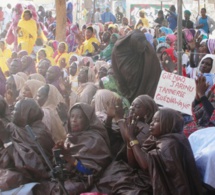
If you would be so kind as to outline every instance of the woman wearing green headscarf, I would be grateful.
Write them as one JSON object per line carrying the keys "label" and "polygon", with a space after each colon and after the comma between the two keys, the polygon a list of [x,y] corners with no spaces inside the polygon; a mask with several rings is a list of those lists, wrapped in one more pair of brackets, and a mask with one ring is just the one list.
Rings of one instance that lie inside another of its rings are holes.
{"label": "woman wearing green headscarf", "polygon": [[186,19],[182,20],[182,26],[183,28],[192,29],[194,28],[194,24],[193,23],[190,19],[191,13],[189,10],[185,10],[184,13],[184,18]]}
{"label": "woman wearing green headscarf", "polygon": [[111,59],[111,56],[113,48],[116,42],[119,38],[121,36],[117,35],[119,34],[113,33],[111,36],[109,45],[102,51],[100,53],[100,59],[107,61]]}

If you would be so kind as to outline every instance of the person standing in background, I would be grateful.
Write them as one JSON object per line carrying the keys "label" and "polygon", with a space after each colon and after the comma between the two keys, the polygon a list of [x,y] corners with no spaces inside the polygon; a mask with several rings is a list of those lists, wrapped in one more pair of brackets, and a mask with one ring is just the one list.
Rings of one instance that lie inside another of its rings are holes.
{"label": "person standing in background", "polygon": [[101,15],[102,19],[102,23],[105,24],[107,22],[111,22],[116,23],[116,19],[114,15],[110,12],[109,8],[106,8],[106,12],[105,12]]}
{"label": "person standing in background", "polygon": [[121,24],[122,23],[123,13],[121,12],[120,11],[118,6],[116,9],[116,16],[115,14],[116,18],[116,22],[117,24]]}
{"label": "person standing in background", "polygon": [[159,24],[159,26],[163,27],[167,27],[168,26],[168,22],[164,17],[164,15],[162,10],[160,10],[159,9],[158,14],[157,18],[153,21],[158,24]]}
{"label": "person standing in background", "polygon": [[4,22],[3,29],[5,29],[7,25],[11,20],[12,22],[12,9],[11,4],[7,4],[6,8],[4,10]]}
{"label": "person standing in background", "polygon": [[184,18],[186,19],[182,20],[182,26],[183,28],[192,29],[194,28],[193,22],[190,20],[191,12],[189,10],[185,10],[184,13]]}
{"label": "person standing in background", "polygon": [[196,29],[201,29],[205,31],[205,33],[209,34],[212,33],[212,32],[215,28],[215,21],[207,15],[206,14],[206,10],[207,9],[203,8],[201,10],[201,16],[198,17],[196,21]]}
{"label": "person standing in background", "polygon": [[4,18],[4,13],[2,7],[0,7],[0,34],[3,30],[3,26]]}
{"label": "person standing in background", "polygon": [[97,8],[95,13],[94,16],[94,23],[100,23],[102,21],[101,17],[100,8]]}
{"label": "person standing in background", "polygon": [[73,24],[73,6],[72,2],[71,2],[68,0],[67,0],[66,7],[67,13],[67,17],[71,24],[72,22]]}
{"label": "person standing in background", "polygon": [[39,17],[39,22],[40,22],[44,23],[46,15],[46,14],[45,10],[43,6],[39,6],[38,12],[37,13]]}
{"label": "person standing in background", "polygon": [[139,16],[140,18],[138,22],[135,26],[135,29],[140,29],[142,27],[149,28],[149,24],[148,20],[145,15],[145,11],[143,9],[139,11]]}
{"label": "person standing in background", "polygon": [[169,28],[173,30],[171,31],[175,31],[175,30],[177,26],[177,18],[176,9],[174,5],[172,5],[169,9],[169,10],[166,9],[167,12],[169,12],[168,16],[167,14],[167,20],[169,24]]}

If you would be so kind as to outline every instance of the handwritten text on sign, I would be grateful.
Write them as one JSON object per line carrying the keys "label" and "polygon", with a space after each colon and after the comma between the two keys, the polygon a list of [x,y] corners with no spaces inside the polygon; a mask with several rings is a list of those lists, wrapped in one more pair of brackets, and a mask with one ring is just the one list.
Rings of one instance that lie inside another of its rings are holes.
{"label": "handwritten text on sign", "polygon": [[154,99],[156,103],[161,105],[165,107],[168,107],[187,114],[192,114],[191,110],[192,108],[192,103],[194,99],[196,90],[195,81],[191,79],[171,73],[164,71],[162,71]]}

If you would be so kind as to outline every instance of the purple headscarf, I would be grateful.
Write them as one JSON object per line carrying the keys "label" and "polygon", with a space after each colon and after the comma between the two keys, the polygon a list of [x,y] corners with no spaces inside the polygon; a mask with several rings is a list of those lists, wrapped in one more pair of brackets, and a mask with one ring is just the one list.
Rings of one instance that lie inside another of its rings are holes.
{"label": "purple headscarf", "polygon": [[208,39],[207,42],[207,44],[210,54],[214,54],[215,50],[215,39]]}
{"label": "purple headscarf", "polygon": [[147,33],[144,33],[148,42],[153,46],[153,37],[150,33],[146,32]]}
{"label": "purple headscarf", "polygon": [[191,42],[194,38],[193,34],[192,33],[189,29],[185,29],[183,30],[184,36],[184,37],[187,43]]}
{"label": "purple headscarf", "polygon": [[76,50],[77,46],[75,35],[76,34],[78,33],[78,27],[75,23],[75,25],[72,25],[70,29],[70,34],[67,36],[66,41],[67,45],[68,43],[68,51],[70,52],[74,52]]}

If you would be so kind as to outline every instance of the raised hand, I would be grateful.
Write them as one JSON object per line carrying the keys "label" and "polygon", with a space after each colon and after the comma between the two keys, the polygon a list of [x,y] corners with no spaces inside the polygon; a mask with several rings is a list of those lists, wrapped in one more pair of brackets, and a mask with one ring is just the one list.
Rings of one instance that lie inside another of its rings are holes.
{"label": "raised hand", "polygon": [[202,75],[201,75],[196,79],[195,83],[196,81],[196,93],[198,97],[199,98],[200,98],[204,96],[205,96],[205,94],[209,87],[209,85],[206,81],[206,78]]}

